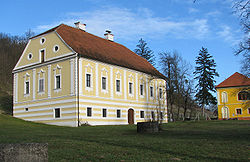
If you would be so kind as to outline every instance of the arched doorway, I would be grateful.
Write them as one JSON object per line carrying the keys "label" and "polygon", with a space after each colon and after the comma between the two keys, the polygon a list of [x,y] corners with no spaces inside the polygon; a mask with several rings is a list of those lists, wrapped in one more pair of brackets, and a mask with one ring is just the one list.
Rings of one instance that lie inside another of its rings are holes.
{"label": "arched doorway", "polygon": [[223,107],[222,110],[222,118],[229,118],[229,111],[227,107]]}
{"label": "arched doorway", "polygon": [[134,124],[134,111],[131,107],[128,111],[128,123],[130,124]]}

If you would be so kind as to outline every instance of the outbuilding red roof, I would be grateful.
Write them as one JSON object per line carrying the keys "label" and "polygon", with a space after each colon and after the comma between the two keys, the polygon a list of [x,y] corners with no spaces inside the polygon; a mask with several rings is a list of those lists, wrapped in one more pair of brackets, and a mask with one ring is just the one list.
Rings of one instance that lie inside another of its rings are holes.
{"label": "outbuilding red roof", "polygon": [[83,57],[107,63],[124,67],[142,72],[164,79],[166,77],[157,70],[145,59],[136,54],[124,46],[115,42],[99,37],[79,29],[63,24],[58,26],[36,36],[35,37],[54,31],[56,31],[61,37],[72,49]]}
{"label": "outbuilding red roof", "polygon": [[250,86],[250,78],[249,78],[246,76],[237,72],[235,73],[225,80],[215,87],[216,88],[232,87],[246,86]]}

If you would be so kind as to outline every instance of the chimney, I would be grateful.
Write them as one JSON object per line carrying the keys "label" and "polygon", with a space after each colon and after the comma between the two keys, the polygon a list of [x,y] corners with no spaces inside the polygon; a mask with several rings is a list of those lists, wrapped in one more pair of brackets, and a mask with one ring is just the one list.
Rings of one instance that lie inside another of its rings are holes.
{"label": "chimney", "polygon": [[111,32],[111,30],[106,30],[106,33],[104,35],[107,40],[114,41],[114,36]]}
{"label": "chimney", "polygon": [[76,27],[76,28],[81,30],[86,31],[86,24],[82,24],[78,21],[79,22],[74,23]]}

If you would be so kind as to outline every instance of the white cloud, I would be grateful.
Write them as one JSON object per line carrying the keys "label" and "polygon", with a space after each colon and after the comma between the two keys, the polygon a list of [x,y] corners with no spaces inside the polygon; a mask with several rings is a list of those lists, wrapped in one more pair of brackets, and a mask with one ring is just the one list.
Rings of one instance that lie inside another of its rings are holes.
{"label": "white cloud", "polygon": [[206,19],[195,19],[184,21],[170,20],[169,18],[155,17],[152,11],[146,8],[141,8],[134,12],[128,9],[124,8],[107,8],[107,7],[100,10],[96,10],[91,12],[73,12],[67,14],[67,18],[58,22],[47,25],[41,25],[36,28],[36,32],[41,32],[53,27],[61,23],[64,23],[72,26],[74,22],[79,21],[87,24],[87,31],[96,35],[103,36],[105,29],[111,29],[114,34],[116,38],[127,40],[131,40],[139,37],[158,38],[167,36],[182,39],[190,39],[188,38],[203,39],[208,35],[209,31],[209,27]]}
{"label": "white cloud", "polygon": [[233,46],[234,46],[239,43],[240,39],[237,39],[232,29],[230,29],[232,28],[226,25],[225,25],[221,26],[221,28],[222,30],[217,32],[217,35],[225,41],[228,42]]}
{"label": "white cloud", "polygon": [[199,12],[199,10],[194,8],[189,8],[188,11],[190,13],[195,13]]}

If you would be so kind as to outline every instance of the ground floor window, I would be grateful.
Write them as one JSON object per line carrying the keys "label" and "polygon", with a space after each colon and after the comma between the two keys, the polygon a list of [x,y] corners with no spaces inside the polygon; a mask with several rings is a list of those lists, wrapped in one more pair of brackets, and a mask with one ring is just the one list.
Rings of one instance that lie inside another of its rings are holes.
{"label": "ground floor window", "polygon": [[154,111],[151,111],[151,115],[153,122],[155,120],[155,116]]}
{"label": "ground floor window", "polygon": [[242,113],[242,109],[241,108],[237,108],[236,110],[236,114],[239,115],[243,114]]}
{"label": "ground floor window", "polygon": [[60,118],[61,117],[60,108],[55,108],[54,114],[55,118]]}
{"label": "ground floor window", "polygon": [[250,114],[250,108],[248,108],[248,114]]}
{"label": "ground floor window", "polygon": [[144,111],[140,111],[140,118],[144,118]]}
{"label": "ground floor window", "polygon": [[121,110],[118,109],[117,112],[117,118],[120,118],[121,116]]}
{"label": "ground floor window", "polygon": [[107,117],[107,109],[103,108],[105,109],[102,109],[102,113],[103,117]]}
{"label": "ground floor window", "polygon": [[91,107],[87,107],[87,116],[90,117],[92,116],[92,108]]}

